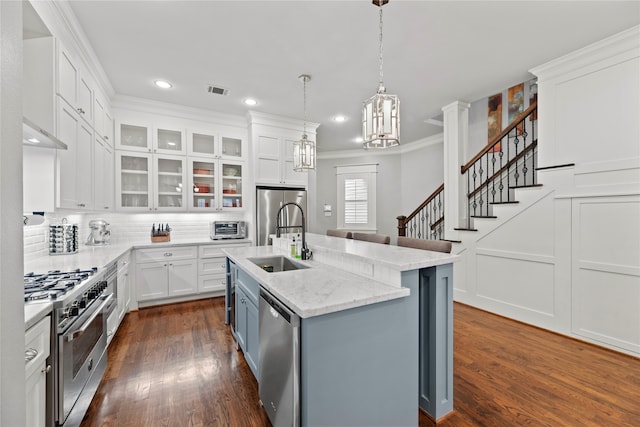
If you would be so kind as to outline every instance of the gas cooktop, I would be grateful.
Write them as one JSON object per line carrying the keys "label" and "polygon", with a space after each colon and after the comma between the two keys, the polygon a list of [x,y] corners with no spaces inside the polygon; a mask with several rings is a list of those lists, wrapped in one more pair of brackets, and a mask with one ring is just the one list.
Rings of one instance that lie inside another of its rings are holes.
{"label": "gas cooktop", "polygon": [[78,269],[71,271],[64,272],[59,270],[55,270],[40,274],[34,273],[29,273],[24,276],[24,292],[25,302],[41,300],[58,300],[64,297],[64,295],[85,282],[91,279],[98,270],[97,266],[90,269],[84,270]]}

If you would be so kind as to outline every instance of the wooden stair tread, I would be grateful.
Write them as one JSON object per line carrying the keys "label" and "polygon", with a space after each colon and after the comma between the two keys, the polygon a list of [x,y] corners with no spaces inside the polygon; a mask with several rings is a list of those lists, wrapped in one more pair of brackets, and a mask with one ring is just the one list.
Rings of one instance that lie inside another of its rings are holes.
{"label": "wooden stair tread", "polygon": [[544,185],[542,184],[530,184],[532,185],[514,186],[510,186],[509,189],[513,189],[528,188],[532,188],[541,187]]}
{"label": "wooden stair tread", "polygon": [[467,228],[454,228],[454,230],[459,231],[478,231],[477,229]]}
{"label": "wooden stair tread", "polygon": [[516,204],[520,202],[518,201],[505,201],[501,202],[491,202],[488,204],[494,205],[511,204]]}
{"label": "wooden stair tread", "polygon": [[495,219],[498,217],[496,216],[478,216],[472,215],[471,218],[482,218],[491,219]]}

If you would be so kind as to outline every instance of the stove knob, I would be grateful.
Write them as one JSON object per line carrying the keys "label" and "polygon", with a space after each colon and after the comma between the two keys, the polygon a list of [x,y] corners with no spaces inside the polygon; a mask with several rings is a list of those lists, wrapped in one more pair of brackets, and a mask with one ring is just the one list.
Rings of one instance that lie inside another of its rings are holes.
{"label": "stove knob", "polygon": [[70,316],[77,316],[79,313],[79,303],[76,299],[76,301],[73,301],[70,308],[69,313]]}
{"label": "stove knob", "polygon": [[87,304],[87,295],[85,294],[81,300],[80,299],[79,306],[81,308],[86,308]]}
{"label": "stove knob", "polygon": [[93,288],[88,292],[89,300],[92,300],[96,298],[98,294],[96,290]]}

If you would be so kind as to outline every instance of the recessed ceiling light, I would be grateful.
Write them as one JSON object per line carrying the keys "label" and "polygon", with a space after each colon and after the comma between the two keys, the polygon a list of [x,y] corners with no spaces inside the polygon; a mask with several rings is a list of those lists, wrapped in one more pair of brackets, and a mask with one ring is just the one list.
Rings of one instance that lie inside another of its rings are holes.
{"label": "recessed ceiling light", "polygon": [[165,89],[168,89],[172,87],[173,85],[170,83],[166,81],[162,80],[155,80],[154,83],[157,87]]}
{"label": "recessed ceiling light", "polygon": [[352,140],[356,143],[361,143],[363,142],[363,138],[360,136],[355,138]]}
{"label": "recessed ceiling light", "polygon": [[248,106],[253,106],[257,105],[258,101],[252,98],[248,98],[244,100],[244,104]]}
{"label": "recessed ceiling light", "polygon": [[344,122],[347,120],[346,116],[340,115],[338,115],[333,118],[334,121],[339,123]]}

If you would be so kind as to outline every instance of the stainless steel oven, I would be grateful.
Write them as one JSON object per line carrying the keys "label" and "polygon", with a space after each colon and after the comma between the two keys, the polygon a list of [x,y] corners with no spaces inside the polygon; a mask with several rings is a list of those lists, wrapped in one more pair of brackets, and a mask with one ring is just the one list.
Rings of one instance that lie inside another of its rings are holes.
{"label": "stainless steel oven", "polygon": [[47,382],[47,427],[75,427],[79,426],[106,369],[107,361],[107,317],[117,306],[116,296],[117,284],[117,264],[113,263],[104,269],[93,268],[85,270],[61,271],[56,270],[41,274],[29,273],[25,276],[25,304],[35,304],[43,300],[49,300],[53,304],[51,349],[49,362],[53,369],[53,374]]}
{"label": "stainless steel oven", "polygon": [[[107,324],[107,311],[114,300],[113,294],[109,294],[97,300],[94,308],[86,311],[74,321],[70,327],[58,335],[58,347],[59,351],[58,366],[58,377],[59,381],[57,417],[58,424],[66,427],[79,425],[98,385],[106,368]],[[88,402],[82,401],[79,397],[84,393],[88,394]]]}

